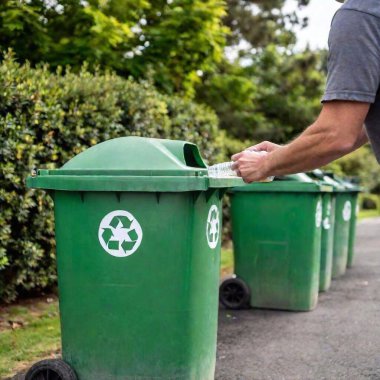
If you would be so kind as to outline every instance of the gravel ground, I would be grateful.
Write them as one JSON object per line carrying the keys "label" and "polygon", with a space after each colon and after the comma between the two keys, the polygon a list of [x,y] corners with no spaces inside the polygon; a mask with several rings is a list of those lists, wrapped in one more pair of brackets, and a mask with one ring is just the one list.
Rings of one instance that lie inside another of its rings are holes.
{"label": "gravel ground", "polygon": [[348,270],[345,276],[333,282],[329,291],[320,295],[318,308],[312,312],[300,313],[264,310],[247,310],[233,312],[220,308],[216,380],[319,380],[325,379],[329,380],[342,379],[349,380],[372,379],[380,379],[380,218],[365,220],[359,223],[356,251],[357,256],[353,268]]}

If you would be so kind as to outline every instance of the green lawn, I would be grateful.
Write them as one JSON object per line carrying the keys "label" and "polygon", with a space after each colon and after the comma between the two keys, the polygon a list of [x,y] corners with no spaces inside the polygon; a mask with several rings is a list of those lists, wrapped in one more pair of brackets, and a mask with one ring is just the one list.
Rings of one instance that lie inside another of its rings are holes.
{"label": "green lawn", "polygon": [[222,249],[221,256],[221,274],[222,278],[224,276],[232,273],[234,264],[233,252],[232,248],[228,248],[230,249]]}
{"label": "green lawn", "polygon": [[376,209],[374,210],[360,210],[358,217],[359,220],[367,218],[380,217],[380,213],[378,209],[377,211]]}
{"label": "green lawn", "polygon": [[56,299],[52,298],[46,299],[30,300],[24,303],[17,305],[0,307],[0,379],[3,379],[16,373],[26,368],[35,361],[42,359],[56,356],[60,348],[60,331],[59,324],[58,303]]}

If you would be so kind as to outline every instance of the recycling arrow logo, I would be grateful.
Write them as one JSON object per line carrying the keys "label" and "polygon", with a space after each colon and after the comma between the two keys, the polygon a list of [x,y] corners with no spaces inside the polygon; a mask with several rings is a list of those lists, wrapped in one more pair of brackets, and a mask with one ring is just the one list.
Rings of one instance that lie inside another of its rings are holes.
{"label": "recycling arrow logo", "polygon": [[322,203],[320,199],[317,204],[315,219],[316,217],[316,226],[317,228],[321,227],[322,221]]}
{"label": "recycling arrow logo", "polygon": [[347,222],[351,219],[352,209],[351,203],[350,201],[346,201],[344,205],[344,206],[342,213],[343,219],[346,223]]}
{"label": "recycling arrow logo", "polygon": [[116,210],[107,214],[100,223],[98,233],[99,242],[104,250],[109,254],[116,257],[126,257],[134,253],[139,247],[142,241],[143,235],[142,229],[139,223],[132,214],[124,210]]}
{"label": "recycling arrow logo", "polygon": [[208,244],[211,249],[215,249],[218,243],[220,231],[219,212],[219,211],[216,205],[212,205],[209,211],[207,220],[206,231],[207,240]]}
{"label": "recycling arrow logo", "polygon": [[323,227],[325,230],[329,230],[331,227],[330,218],[331,220],[331,202],[329,201],[327,205],[326,215],[324,219],[323,220]]}

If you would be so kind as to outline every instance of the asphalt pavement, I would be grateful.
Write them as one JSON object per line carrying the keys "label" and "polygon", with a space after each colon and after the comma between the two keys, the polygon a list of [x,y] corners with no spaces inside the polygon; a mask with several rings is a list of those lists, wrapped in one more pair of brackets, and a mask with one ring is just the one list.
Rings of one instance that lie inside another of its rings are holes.
{"label": "asphalt pavement", "polygon": [[357,233],[356,256],[353,268],[349,269],[344,276],[333,281],[330,291],[320,294],[318,307],[313,312],[290,312],[252,309],[240,311],[230,311],[220,308],[216,373],[215,380],[328,380],[343,379],[347,380],[380,379],[380,218],[365,220],[359,223]]}

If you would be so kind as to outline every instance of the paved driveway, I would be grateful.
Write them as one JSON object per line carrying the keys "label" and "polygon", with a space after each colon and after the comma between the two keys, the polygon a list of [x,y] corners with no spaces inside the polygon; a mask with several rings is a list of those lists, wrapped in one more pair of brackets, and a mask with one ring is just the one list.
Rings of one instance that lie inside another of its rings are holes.
{"label": "paved driveway", "polygon": [[343,379],[347,380],[380,379],[380,219],[372,219],[361,222],[358,227],[357,254],[353,269],[348,270],[344,277],[333,282],[331,289],[320,296],[318,308],[313,312],[301,313],[261,310],[250,310],[233,312],[220,309],[216,380],[302,380]]}

